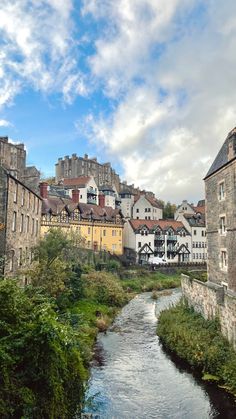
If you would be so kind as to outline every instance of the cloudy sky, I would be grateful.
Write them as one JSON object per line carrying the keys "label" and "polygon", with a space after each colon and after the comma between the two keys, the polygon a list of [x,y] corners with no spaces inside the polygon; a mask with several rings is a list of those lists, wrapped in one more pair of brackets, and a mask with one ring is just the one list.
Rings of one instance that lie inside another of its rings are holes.
{"label": "cloudy sky", "polygon": [[0,135],[8,135],[12,140],[25,142],[28,152],[28,163],[37,165],[45,175],[54,175],[54,164],[58,158],[73,153],[95,155],[102,161],[110,160],[122,178],[143,188],[153,190],[158,197],[178,203],[184,198],[194,202],[203,197],[204,187],[202,180],[227,134],[236,124],[236,2],[232,0],[24,0],[1,0],[0,7]]}

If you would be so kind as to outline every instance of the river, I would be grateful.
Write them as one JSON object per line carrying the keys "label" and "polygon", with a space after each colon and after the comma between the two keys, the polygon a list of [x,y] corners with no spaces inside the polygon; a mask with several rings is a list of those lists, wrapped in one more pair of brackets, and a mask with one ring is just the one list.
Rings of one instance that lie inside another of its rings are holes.
{"label": "river", "polygon": [[174,290],[170,296],[162,296],[156,301],[152,300],[150,293],[145,293],[138,296],[131,301],[124,307],[107,334],[100,334],[95,349],[94,359],[91,370],[91,377],[87,394],[87,405],[86,412],[91,414],[86,417],[97,419],[185,419],[197,419],[214,418],[231,419],[236,418],[236,406],[234,398],[212,384],[202,382],[200,378],[193,376],[192,372],[178,360],[164,351],[156,334],[156,325],[159,312],[170,305],[177,302],[181,295],[180,290]]}

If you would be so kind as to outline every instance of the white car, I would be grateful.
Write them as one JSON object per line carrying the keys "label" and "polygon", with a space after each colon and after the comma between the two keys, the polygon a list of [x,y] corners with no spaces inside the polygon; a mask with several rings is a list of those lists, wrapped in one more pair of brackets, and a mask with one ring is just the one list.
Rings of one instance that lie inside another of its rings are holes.
{"label": "white car", "polygon": [[150,264],[167,264],[168,262],[163,258],[158,257],[156,256],[157,257],[153,256],[155,257],[150,258],[148,262]]}

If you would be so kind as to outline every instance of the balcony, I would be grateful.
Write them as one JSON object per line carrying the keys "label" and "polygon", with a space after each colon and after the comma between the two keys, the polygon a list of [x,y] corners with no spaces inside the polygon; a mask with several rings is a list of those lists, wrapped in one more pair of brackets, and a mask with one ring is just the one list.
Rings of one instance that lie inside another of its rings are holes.
{"label": "balcony", "polygon": [[175,241],[176,243],[177,239],[177,236],[175,235],[167,235],[167,241],[171,241],[171,242]]}
{"label": "balcony", "polygon": [[164,241],[165,240],[165,236],[163,235],[155,235],[155,241]]}
{"label": "balcony", "polygon": [[168,245],[167,248],[167,252],[174,253],[176,253],[177,249],[177,247],[172,245]]}
{"label": "balcony", "polygon": [[155,252],[163,252],[164,254],[165,250],[165,247],[163,246],[157,246],[154,248]]}
{"label": "balcony", "polygon": [[97,195],[97,191],[95,189],[91,188],[87,190],[87,196],[92,195]]}

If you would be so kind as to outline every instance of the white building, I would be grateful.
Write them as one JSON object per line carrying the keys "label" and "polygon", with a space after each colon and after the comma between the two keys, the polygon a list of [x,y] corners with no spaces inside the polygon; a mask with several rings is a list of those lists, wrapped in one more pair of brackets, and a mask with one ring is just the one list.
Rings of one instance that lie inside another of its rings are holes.
{"label": "white building", "polygon": [[147,195],[141,194],[136,196],[135,196],[132,214],[132,218],[134,219],[149,220],[157,220],[162,219],[163,215],[163,210],[161,205],[157,200],[157,199]]}
{"label": "white building", "polygon": [[205,200],[200,200],[196,206],[189,204],[185,199],[177,209],[175,213],[175,219],[182,222],[190,234],[191,236],[191,261],[195,262],[204,261],[207,259],[207,247],[206,234],[205,211]]}
{"label": "white building", "polygon": [[124,189],[119,195],[120,195],[121,202],[120,205],[122,213],[125,219],[129,219],[132,218],[132,212],[134,201],[134,196],[128,189]]}
{"label": "white building", "polygon": [[157,256],[165,259],[171,262],[182,262],[190,260],[191,238],[190,234],[181,222],[173,220],[146,220],[134,219],[126,222],[124,228],[124,247],[135,251],[137,255],[137,262],[147,262],[150,257]]}
{"label": "white building", "polygon": [[99,190],[98,192],[98,187],[93,177],[85,176],[80,176],[76,178],[67,178],[60,182],[64,189],[68,191],[70,197],[72,197],[72,190],[79,190],[79,202],[89,204],[93,204],[98,205],[99,201],[98,200]]}

